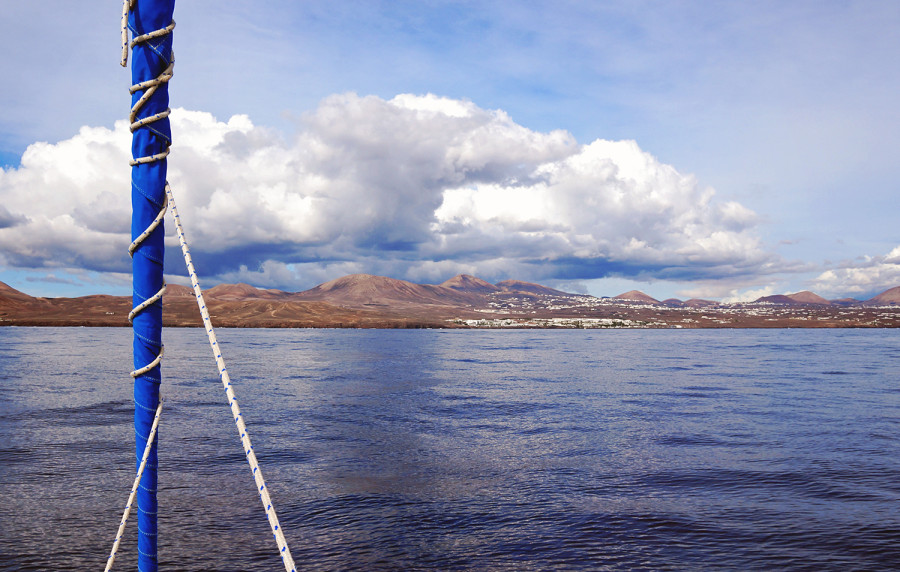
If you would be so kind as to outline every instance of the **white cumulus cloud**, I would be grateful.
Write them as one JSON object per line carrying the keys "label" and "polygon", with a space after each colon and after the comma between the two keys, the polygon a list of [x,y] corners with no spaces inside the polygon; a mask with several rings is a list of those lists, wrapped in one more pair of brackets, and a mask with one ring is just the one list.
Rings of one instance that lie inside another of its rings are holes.
{"label": "white cumulus cloud", "polygon": [[861,294],[865,297],[871,295],[877,294],[900,284],[900,246],[897,246],[884,256],[866,256],[861,260],[842,263],[836,268],[827,270],[821,273],[813,282],[812,288],[827,294],[848,295]]}
{"label": "white cumulus cloud", "polygon": [[[781,262],[762,245],[755,232],[756,215],[740,203],[716,201],[715,192],[640,149],[636,142],[598,140],[581,146],[565,131],[539,133],[517,124],[503,111],[483,109],[471,102],[433,96],[400,95],[390,100],[347,94],[330,96],[305,116],[292,138],[255,125],[244,115],[221,122],[208,113],[178,109],[172,113],[173,146],[168,172],[200,272],[230,281],[243,280],[266,286],[306,287],[349,271],[380,273],[420,280],[440,280],[458,271],[490,277],[564,280],[619,276],[682,280],[732,279],[769,272]],[[129,131],[124,120],[113,128],[83,127],[75,137],[54,144],[36,143],[27,148],[19,167],[0,171],[0,258],[9,267],[82,269],[109,272],[128,271],[129,216]],[[167,267],[178,272],[173,242]]]}

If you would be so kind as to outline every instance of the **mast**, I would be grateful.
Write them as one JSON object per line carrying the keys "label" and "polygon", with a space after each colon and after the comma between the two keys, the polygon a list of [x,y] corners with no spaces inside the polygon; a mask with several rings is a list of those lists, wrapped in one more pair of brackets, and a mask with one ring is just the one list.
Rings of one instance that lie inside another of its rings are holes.
{"label": "mast", "polygon": [[[162,353],[162,308],[164,245],[164,226],[162,219],[166,205],[165,189],[167,169],[166,155],[172,140],[168,117],[169,99],[167,85],[173,63],[172,38],[174,0],[125,0],[129,27],[133,35],[132,48],[132,160],[131,187],[132,217],[133,297],[133,342],[136,457],[139,467],[160,399],[161,373],[159,363]],[[157,548],[157,495],[158,475],[157,438],[152,447],[137,494],[138,514],[138,570],[154,572],[158,569]]]}
{"label": "mast", "polygon": [[162,407],[160,398],[162,346],[162,297],[165,291],[164,274],[164,216],[170,202],[183,253],[198,304],[237,428],[286,571],[295,572],[295,566],[257,461],[213,330],[170,188],[166,181],[168,155],[171,138],[168,86],[174,67],[172,40],[174,0],[123,0],[122,53],[121,66],[127,66],[129,28],[132,34],[132,105],[130,115],[132,138],[132,242],[128,249],[133,259],[133,308],[128,317],[134,328],[133,350],[136,452],[137,475],[106,568],[111,569],[135,497],[138,505],[138,570],[156,572],[158,568],[157,548],[158,422]]}

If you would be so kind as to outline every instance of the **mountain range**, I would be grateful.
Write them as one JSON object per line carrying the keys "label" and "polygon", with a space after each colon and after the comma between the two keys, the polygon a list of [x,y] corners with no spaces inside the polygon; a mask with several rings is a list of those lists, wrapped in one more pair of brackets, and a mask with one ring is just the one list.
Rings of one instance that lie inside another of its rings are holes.
{"label": "mountain range", "polygon": [[[361,305],[378,306],[393,303],[413,303],[443,305],[479,303],[484,295],[495,294],[513,294],[567,297],[581,297],[585,294],[569,293],[537,284],[516,280],[505,280],[494,284],[470,275],[458,275],[438,285],[412,283],[408,281],[366,274],[351,274],[319,285],[309,290],[294,293],[285,291],[259,289],[247,284],[220,284],[206,291],[205,296],[226,300],[253,299],[276,299],[315,300],[349,306]],[[792,294],[766,296],[757,299],[750,304],[816,305],[883,305],[900,304],[900,286],[885,291],[875,297],[862,301],[850,298],[828,300],[810,291],[804,291]],[[616,300],[644,303],[654,305],[702,307],[721,304],[713,300],[693,299],[683,301],[673,298],[660,301],[638,290],[633,290],[611,297]],[[179,286],[181,295],[192,296],[191,289]]]}
{"label": "mountain range", "polygon": [[[381,276],[354,273],[301,292],[262,289],[246,284],[220,284],[205,291],[204,296],[215,323],[225,326],[284,327],[441,327],[477,323],[488,318],[563,320],[641,317],[645,324],[652,315],[664,323],[687,312],[723,308],[743,312],[750,316],[759,315],[759,308],[781,308],[786,317],[792,307],[825,311],[833,308],[867,308],[900,305],[900,287],[892,288],[866,301],[849,299],[829,300],[808,291],[785,295],[767,296],[746,304],[726,304],[700,299],[659,301],[636,289],[607,299],[565,292],[538,284],[507,279],[493,284],[471,275],[458,275],[440,284],[419,284]],[[98,295],[75,298],[42,298],[30,296],[0,282],[0,324],[45,325],[99,325],[126,326],[131,297]],[[171,326],[191,326],[200,324],[193,291],[184,285],[169,285],[165,296],[164,321]]]}

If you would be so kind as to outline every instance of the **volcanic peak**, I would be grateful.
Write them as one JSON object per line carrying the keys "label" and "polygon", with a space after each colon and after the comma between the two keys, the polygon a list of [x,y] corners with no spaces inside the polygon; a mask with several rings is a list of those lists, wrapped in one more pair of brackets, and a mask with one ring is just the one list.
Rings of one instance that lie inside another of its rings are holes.
{"label": "volcanic peak", "polygon": [[900,304],[900,285],[889,289],[866,301],[865,304],[870,305],[891,305]]}
{"label": "volcanic peak", "polygon": [[1,281],[0,282],[0,296],[2,296],[10,299],[21,300],[32,300],[33,297],[18,290],[12,287]]}
{"label": "volcanic peak", "polygon": [[541,295],[566,296],[573,296],[571,294],[538,284],[516,280],[504,280],[495,285],[504,292],[523,293]]}
{"label": "volcanic peak", "polygon": [[439,286],[465,292],[480,293],[485,294],[500,291],[500,287],[493,285],[482,279],[469,275],[461,274],[442,282]]}
{"label": "volcanic peak", "polygon": [[444,305],[448,303],[469,303],[473,301],[474,294],[441,286],[416,284],[402,280],[366,274],[353,274],[330,281],[298,294],[301,299],[316,300],[326,300],[333,303],[352,305],[383,305],[396,302],[437,305]]}
{"label": "volcanic peak", "polygon": [[613,297],[614,299],[636,301],[652,304],[659,304],[659,301],[640,291],[636,290],[632,290]]}
{"label": "volcanic peak", "polygon": [[759,298],[753,303],[764,303],[784,305],[831,305],[831,302],[820,296],[810,291],[803,291],[798,293],[783,295],[772,295]]}
{"label": "volcanic peak", "polygon": [[831,303],[824,298],[810,291],[804,291],[788,295],[787,297],[801,304],[818,304],[827,305]]}

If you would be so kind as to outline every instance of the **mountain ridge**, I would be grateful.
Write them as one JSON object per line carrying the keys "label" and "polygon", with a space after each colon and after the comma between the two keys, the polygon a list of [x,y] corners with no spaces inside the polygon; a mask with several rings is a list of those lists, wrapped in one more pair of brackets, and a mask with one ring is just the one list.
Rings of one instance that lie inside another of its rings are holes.
{"label": "mountain ridge", "polygon": [[[447,295],[450,291],[461,294],[522,293],[537,295],[582,296],[586,295],[565,292],[535,283],[512,279],[503,280],[493,284],[475,276],[464,274],[457,275],[439,284],[421,284],[389,277],[361,273],[348,275],[328,281],[306,290],[296,292],[261,288],[246,283],[218,284],[203,291],[206,297],[225,300],[262,299],[319,299],[325,297],[325,292],[351,291],[355,293],[349,297],[363,298],[367,292],[370,297],[382,292],[395,291],[393,297],[432,300],[432,304],[441,296]],[[847,298],[828,300],[808,290],[790,294],[779,294],[760,297],[751,303],[766,303],[804,305],[861,304],[900,304],[900,285],[888,289],[866,300]],[[633,290],[609,297],[613,299],[642,302],[650,304],[699,306],[722,303],[711,300],[699,299],[680,300],[675,298],[660,301],[639,290]],[[38,299],[61,299],[66,297],[53,298],[35,297],[14,288],[0,280],[0,296],[23,301]],[[177,284],[168,284],[166,297],[194,297],[192,288]]]}
{"label": "mountain ridge", "polygon": [[[216,325],[239,327],[494,327],[489,324],[502,322],[513,327],[604,327],[692,327],[854,327],[900,327],[900,313],[890,307],[900,305],[900,287],[891,288],[865,301],[845,300],[829,301],[809,291],[758,298],[755,302],[730,304],[698,299],[686,300],[670,299],[660,302],[637,289],[610,298],[568,293],[534,283],[508,279],[494,284],[464,273],[438,284],[418,284],[388,277],[354,273],[299,292],[257,288],[245,283],[217,285],[205,291],[206,304]],[[0,282],[0,325],[83,325],[128,326],[127,315],[131,307],[131,296],[92,295],[73,298],[36,298]],[[200,326],[193,290],[183,285],[169,284],[163,309],[166,326]]]}

